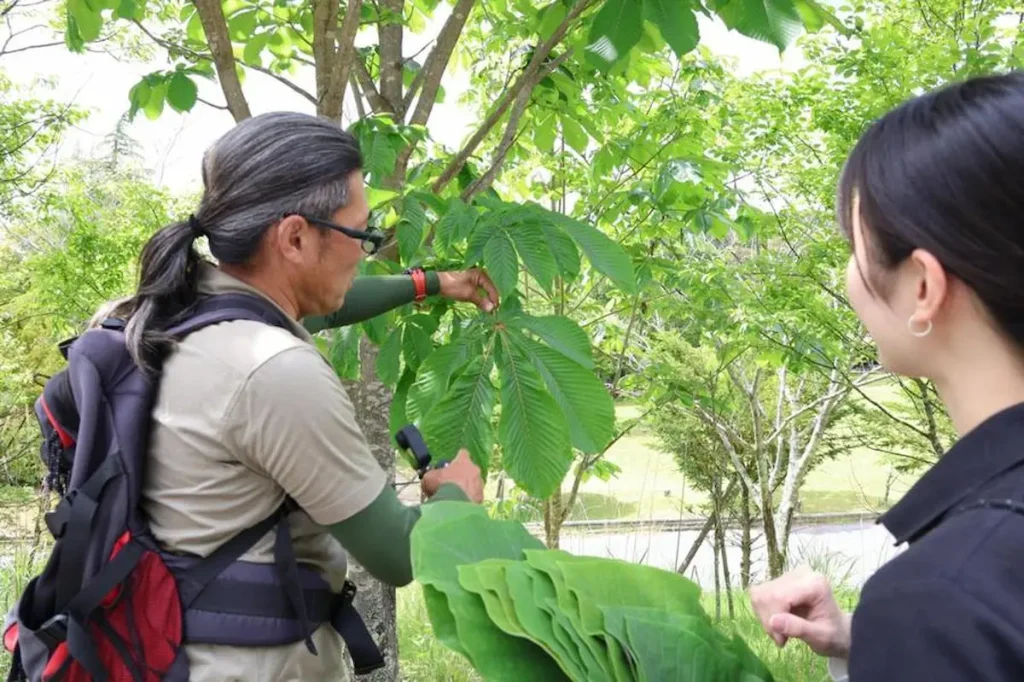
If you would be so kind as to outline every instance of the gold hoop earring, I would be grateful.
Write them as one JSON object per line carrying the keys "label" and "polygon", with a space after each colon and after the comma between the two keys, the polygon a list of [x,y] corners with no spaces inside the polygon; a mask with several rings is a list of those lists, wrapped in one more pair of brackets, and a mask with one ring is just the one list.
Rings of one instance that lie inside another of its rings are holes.
{"label": "gold hoop earring", "polygon": [[914,328],[914,318],[908,318],[907,325],[909,332],[914,336],[920,338],[928,336],[931,332],[933,328],[933,324],[931,320],[927,320],[927,325],[923,331],[916,331]]}

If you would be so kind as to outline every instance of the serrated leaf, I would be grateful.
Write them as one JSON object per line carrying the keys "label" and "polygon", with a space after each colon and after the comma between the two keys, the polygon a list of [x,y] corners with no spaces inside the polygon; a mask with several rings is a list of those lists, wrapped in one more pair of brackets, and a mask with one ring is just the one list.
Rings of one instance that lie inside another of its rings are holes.
{"label": "serrated leaf", "polygon": [[727,27],[754,39],[773,44],[782,52],[803,30],[803,23],[793,0],[720,0],[710,4],[710,8],[719,15]]}
{"label": "serrated leaf", "polygon": [[416,371],[433,350],[433,343],[429,332],[419,325],[406,323],[403,327],[402,339],[403,357],[407,365]]}
{"label": "serrated leaf", "polygon": [[402,348],[402,328],[396,328],[390,332],[380,347],[377,355],[375,368],[377,375],[386,386],[393,386],[398,379],[401,371],[400,362],[400,356]]}
{"label": "serrated leaf", "polygon": [[379,181],[389,176],[394,170],[397,159],[397,153],[388,139],[387,135],[382,133],[373,133],[369,149],[364,151],[367,169],[374,179]]}
{"label": "serrated leaf", "polygon": [[588,38],[586,53],[587,60],[603,71],[607,71],[616,63],[627,56],[629,52],[639,41],[643,33],[643,8],[639,0],[607,0],[594,18]]}
{"label": "serrated leaf", "polygon": [[410,263],[418,250],[424,235],[422,224],[418,225],[403,219],[399,223],[396,229],[396,236],[399,246],[399,250],[400,258],[403,263]]}
{"label": "serrated leaf", "polygon": [[400,195],[398,192],[375,187],[366,187],[367,201],[371,209],[376,209],[392,199]]}
{"label": "serrated leaf", "polygon": [[483,259],[487,271],[502,296],[509,294],[515,288],[518,277],[518,260],[514,246],[506,230],[498,228],[484,246]]}
{"label": "serrated leaf", "polygon": [[475,219],[475,212],[459,198],[454,197],[448,201],[447,210],[436,225],[436,235],[441,248],[446,248],[463,240],[471,233]]}
{"label": "serrated leaf", "polygon": [[557,222],[581,248],[594,268],[607,276],[625,292],[632,293],[635,289],[635,277],[631,261],[624,250],[600,231],[588,224],[559,214],[554,214]]}
{"label": "serrated leaf", "polygon": [[560,118],[562,126],[562,131],[566,141],[572,148],[582,155],[587,151],[589,140],[588,135],[579,122],[569,116],[563,114]]}
{"label": "serrated leaf", "polygon": [[534,278],[547,292],[551,292],[552,283],[557,271],[556,263],[540,226],[533,222],[523,222],[506,231],[511,237],[518,253],[529,272]]}
{"label": "serrated leaf", "polygon": [[560,275],[565,279],[572,280],[579,276],[581,262],[578,249],[570,237],[559,227],[549,222],[541,222],[541,229],[548,247],[555,259]]}
{"label": "serrated leaf", "polygon": [[656,25],[662,37],[672,48],[674,53],[680,57],[693,50],[699,42],[699,30],[696,18],[692,9],[687,2],[680,0],[644,0],[644,11],[646,19]]}
{"label": "serrated leaf", "polygon": [[336,372],[340,377],[351,380],[357,380],[359,376],[360,365],[359,346],[362,335],[358,326],[346,326],[337,330],[329,348],[329,359]]}
{"label": "serrated leaf", "polygon": [[423,419],[422,429],[426,442],[437,459],[452,460],[463,447],[468,450],[472,459],[481,469],[484,477],[489,466],[494,440],[492,416],[496,395],[490,376],[493,363],[493,356],[487,355],[474,359],[466,369],[453,383],[447,392]]}
{"label": "serrated leaf", "polygon": [[589,370],[593,370],[592,347],[590,341],[585,332],[573,321],[567,317],[557,316],[543,316],[537,317],[526,315],[522,315],[509,319],[507,325],[526,330],[536,335],[547,345],[576,363]]}
{"label": "serrated leaf", "polygon": [[417,414],[427,414],[447,391],[451,376],[469,359],[467,351],[469,346],[468,339],[464,338],[442,346],[436,347],[424,361],[419,369],[414,383],[409,392],[408,402],[415,403]]}
{"label": "serrated leaf", "polygon": [[545,499],[558,490],[573,461],[568,428],[565,417],[534,367],[511,346],[506,335],[499,332],[498,338],[503,347],[498,359],[502,410],[498,433],[502,449],[504,468],[517,484],[532,496]]}
{"label": "serrated leaf", "polygon": [[477,222],[469,238],[467,246],[465,262],[466,266],[478,265],[483,259],[484,249],[491,238],[498,229],[498,225],[492,221],[485,219]]}
{"label": "serrated leaf", "polygon": [[170,79],[167,88],[167,102],[175,111],[180,112],[191,111],[197,100],[197,87],[194,81],[182,72],[176,72]]}
{"label": "serrated leaf", "polygon": [[523,336],[509,334],[511,338],[537,370],[566,417],[573,447],[589,454],[595,454],[601,452],[613,436],[615,417],[614,403],[605,386],[594,373],[548,347]]}

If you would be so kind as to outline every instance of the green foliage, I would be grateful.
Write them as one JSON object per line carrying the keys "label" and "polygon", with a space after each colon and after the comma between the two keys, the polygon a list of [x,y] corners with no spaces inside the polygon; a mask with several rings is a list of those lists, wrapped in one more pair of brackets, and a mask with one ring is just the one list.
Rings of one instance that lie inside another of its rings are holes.
{"label": "green foliage", "polygon": [[742,639],[722,633],[704,613],[698,586],[675,573],[610,559],[575,556],[562,551],[546,549],[517,522],[490,520],[482,508],[465,503],[442,502],[427,505],[412,535],[413,573],[423,588],[425,602],[434,632],[443,643],[465,657],[485,680],[643,680],[653,682],[676,680],[771,682],[773,676]]}

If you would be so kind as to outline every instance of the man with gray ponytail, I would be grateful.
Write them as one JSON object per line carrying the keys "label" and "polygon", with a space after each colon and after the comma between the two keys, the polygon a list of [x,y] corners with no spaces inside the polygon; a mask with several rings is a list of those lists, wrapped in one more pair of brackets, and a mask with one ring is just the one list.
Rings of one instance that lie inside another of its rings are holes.
{"label": "man with gray ponytail", "polygon": [[[156,233],[142,251],[138,290],[121,305],[128,349],[138,365],[159,379],[141,502],[156,540],[170,553],[206,557],[244,530],[269,516],[288,499],[299,509],[287,518],[297,564],[315,568],[337,591],[345,583],[347,551],[381,581],[398,586],[412,581],[408,539],[420,509],[401,505],[356,423],[352,405],[336,375],[315,348],[310,332],[364,319],[410,301],[437,294],[494,310],[498,293],[482,271],[426,273],[355,279],[360,259],[380,247],[380,234],[367,228],[369,214],[357,141],[336,125],[316,117],[293,113],[272,113],[244,120],[216,142],[203,159],[204,194],[195,214]],[[186,643],[191,681],[342,680],[342,637],[325,622],[305,645],[300,634],[291,645],[262,647],[212,643]],[[196,300],[222,294],[250,294],[283,315],[285,327],[242,319],[210,325],[174,344],[166,330],[188,315]],[[427,498],[481,501],[483,486],[479,470],[463,450],[448,467],[427,473],[421,485]],[[241,560],[273,564],[275,540],[272,531],[256,541]],[[204,262],[192,244],[205,236],[218,265]]]}

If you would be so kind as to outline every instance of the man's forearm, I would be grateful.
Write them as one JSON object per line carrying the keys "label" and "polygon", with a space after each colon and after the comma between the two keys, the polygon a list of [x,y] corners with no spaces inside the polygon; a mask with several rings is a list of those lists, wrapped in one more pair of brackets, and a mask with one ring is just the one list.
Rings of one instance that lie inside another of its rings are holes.
{"label": "man's forearm", "polygon": [[[413,527],[421,516],[420,506],[407,506],[401,503],[392,487],[388,484],[372,503],[352,517],[330,527],[330,532],[343,546],[347,552],[375,578],[389,585],[400,587],[412,582],[411,548],[410,540]],[[450,483],[442,485],[428,503],[442,500],[469,501],[460,487]]]}
{"label": "man's forearm", "polygon": [[[370,319],[400,306],[415,301],[415,285],[411,277],[406,275],[357,276],[348,292],[342,307],[333,313],[327,315],[304,318],[302,324],[309,332],[314,334],[325,329],[340,327],[358,323]],[[437,295],[441,289],[437,272],[427,271],[426,276],[427,295]]]}

